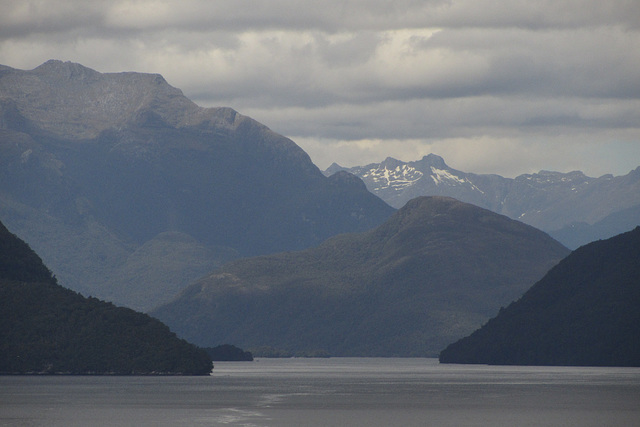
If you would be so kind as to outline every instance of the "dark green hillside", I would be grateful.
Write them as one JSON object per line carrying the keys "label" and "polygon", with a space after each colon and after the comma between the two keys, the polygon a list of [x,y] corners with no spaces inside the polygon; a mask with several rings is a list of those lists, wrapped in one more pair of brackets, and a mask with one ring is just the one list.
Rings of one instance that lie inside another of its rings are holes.
{"label": "dark green hillside", "polygon": [[86,298],[72,291],[62,288],[34,252],[0,223],[0,373],[141,374],[208,374],[211,369],[211,360],[204,351],[178,338],[162,323],[146,315],[91,298]]}
{"label": "dark green hillside", "polygon": [[411,201],[384,224],[368,232],[339,235],[312,249],[259,257],[231,262],[188,288],[173,302],[152,312],[181,336],[202,346],[209,346],[222,342],[232,342],[244,348],[270,348],[297,355],[320,354],[339,356],[434,356],[442,347],[474,330],[505,305],[517,298],[569,251],[539,230],[483,209],[445,197],[423,197]]}
{"label": "dark green hillside", "polygon": [[518,300],[506,308],[479,330],[446,348],[440,355],[441,362],[448,363],[516,364],[523,365],[640,366],[640,260],[640,226],[631,231],[603,241],[593,242],[578,249],[562,261]]}
{"label": "dark green hillside", "polygon": [[235,346],[229,344],[225,344],[210,348],[204,348],[214,362],[217,361],[254,361],[253,356],[251,352],[243,350]]}

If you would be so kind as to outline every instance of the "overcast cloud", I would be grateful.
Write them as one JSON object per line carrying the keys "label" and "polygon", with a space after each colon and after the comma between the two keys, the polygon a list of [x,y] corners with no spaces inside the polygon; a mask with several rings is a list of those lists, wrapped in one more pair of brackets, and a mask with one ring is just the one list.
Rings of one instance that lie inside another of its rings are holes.
{"label": "overcast cloud", "polygon": [[408,162],[432,152],[443,156],[450,166],[467,171],[513,176],[542,169],[563,171],[582,170],[590,176],[625,174],[640,165],[640,0],[394,0],[325,1],[293,0],[192,0],[168,1],[0,0],[0,64],[29,70],[50,59],[70,60],[103,72],[133,71],[159,73],[201,106],[229,106],[299,143],[322,169],[335,161],[346,167],[380,161],[389,155]]}

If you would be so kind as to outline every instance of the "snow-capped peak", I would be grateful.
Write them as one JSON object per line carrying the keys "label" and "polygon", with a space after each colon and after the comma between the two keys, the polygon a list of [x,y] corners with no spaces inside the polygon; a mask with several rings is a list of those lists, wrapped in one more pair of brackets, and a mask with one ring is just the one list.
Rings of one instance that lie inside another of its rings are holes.
{"label": "snow-capped peak", "polygon": [[386,164],[382,164],[377,168],[370,169],[362,174],[362,177],[370,179],[374,184],[374,191],[386,188],[401,189],[410,186],[422,177],[423,173],[412,167],[406,164],[401,164],[399,163],[394,167],[389,168]]}

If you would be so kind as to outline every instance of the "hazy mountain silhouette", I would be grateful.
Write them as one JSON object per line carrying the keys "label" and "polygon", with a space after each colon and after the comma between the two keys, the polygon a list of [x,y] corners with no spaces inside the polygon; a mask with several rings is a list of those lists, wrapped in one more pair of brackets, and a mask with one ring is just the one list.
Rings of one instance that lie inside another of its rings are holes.
{"label": "hazy mountain silhouette", "polygon": [[558,230],[548,233],[557,240],[562,242],[569,248],[574,249],[594,241],[608,238],[631,230],[640,224],[640,204],[638,205],[615,212],[592,224],[581,222],[573,223]]}
{"label": "hazy mountain silhouette", "polygon": [[[236,257],[307,248],[339,233],[367,230],[385,221],[395,210],[371,194],[356,177],[325,177],[297,144],[229,108],[200,108],[158,75],[135,73],[101,73],[71,62],[49,61],[29,72],[0,66],[0,218],[38,251],[66,287],[146,310],[176,294],[186,284],[228,260]],[[176,253],[170,262],[161,254]]]}

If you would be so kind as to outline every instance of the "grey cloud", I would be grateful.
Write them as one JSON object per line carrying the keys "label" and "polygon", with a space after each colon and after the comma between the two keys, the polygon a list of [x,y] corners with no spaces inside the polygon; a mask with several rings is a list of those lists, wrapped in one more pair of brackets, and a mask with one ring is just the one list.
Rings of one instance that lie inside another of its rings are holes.
{"label": "grey cloud", "polygon": [[506,1],[484,0],[453,0],[445,6],[433,9],[429,21],[443,27],[515,28],[532,29],[536,30],[608,26],[622,26],[626,28],[638,28],[640,24],[640,3],[633,0],[613,0],[607,1],[585,0],[538,1],[518,0]]}
{"label": "grey cloud", "polygon": [[3,12],[0,16],[0,40],[25,37],[35,34],[69,33],[81,29],[91,30],[102,26],[103,18],[103,12],[99,6],[99,3],[89,2],[61,1],[56,0],[48,1],[35,1],[27,0],[18,2],[10,0],[0,0],[0,8]]}
{"label": "grey cloud", "polygon": [[368,61],[374,54],[381,40],[381,36],[374,32],[366,31],[347,35],[336,40],[332,40],[324,34],[316,34],[316,43],[319,54],[323,59],[327,65],[332,67],[339,66],[341,67]]}
{"label": "grey cloud", "polygon": [[469,98],[432,100],[428,101],[418,100],[405,102],[393,101],[356,106],[352,105],[338,105],[316,109],[293,108],[283,109],[247,109],[250,115],[259,118],[277,131],[293,137],[313,137],[340,140],[379,139],[418,139],[431,140],[457,138],[471,138],[476,136],[491,135],[497,138],[519,138],[526,135],[540,137],[562,134],[570,137],[574,133],[592,132],[596,129],[634,129],[637,135],[640,119],[640,101],[614,102],[604,103],[600,100],[590,103],[578,98],[571,100],[551,100],[546,98],[524,99],[517,97],[473,97]]}
{"label": "grey cloud", "polygon": [[[333,104],[363,104],[388,100],[468,97],[490,95],[517,95],[561,97],[637,98],[640,94],[640,54],[640,34],[613,30],[548,31],[541,34],[521,29],[496,30],[463,29],[441,31],[429,39],[410,38],[412,52],[406,54],[420,58],[417,64],[402,57],[390,58],[398,64],[382,64],[384,52],[375,52],[385,42],[381,36],[369,35],[347,38],[345,42],[330,44],[325,37],[317,35],[305,46],[306,50],[283,55],[281,63],[263,65],[270,78],[260,84],[262,99],[272,106],[290,105],[315,107]],[[228,102],[245,103],[244,99],[255,99],[255,87],[248,76],[240,76],[236,82],[224,87],[219,99]],[[214,87],[209,95],[216,98]],[[202,92],[198,97],[204,101]]]}
{"label": "grey cloud", "polygon": [[[597,97],[626,97],[639,95],[640,68],[639,57],[635,52],[640,46],[640,34],[614,29],[554,30],[539,32],[517,29],[496,30],[476,29],[446,30],[416,44],[423,50],[444,50],[454,55],[464,56],[472,52],[485,58],[487,68],[474,79],[463,76],[463,81],[450,83],[457,87],[468,86],[469,94],[494,93],[524,93]],[[447,86],[445,82],[437,85],[441,89]]]}
{"label": "grey cloud", "polygon": [[19,68],[32,68],[51,58],[75,61],[103,72],[132,71],[159,73],[201,106],[231,106],[286,135],[306,142],[310,146],[325,146],[344,154],[350,140],[349,155],[394,155],[394,151],[414,156],[432,147],[452,156],[470,141],[504,151],[512,142],[523,154],[541,147],[557,147],[581,140],[640,144],[640,0],[562,0],[558,1],[444,0],[423,1],[407,0],[313,1],[289,0],[80,1],[68,0],[0,0],[0,63]]}
{"label": "grey cloud", "polygon": [[483,0],[398,0],[391,2],[384,0],[328,0],[323,2],[295,0],[254,0],[248,1],[226,0],[184,0],[179,2],[161,1],[154,2],[94,0],[89,2],[75,0],[24,0],[20,2],[4,0],[0,3],[4,12],[0,20],[1,36],[6,37],[51,31],[88,30],[115,36],[124,32],[138,32],[173,29],[195,31],[223,30],[237,32],[271,30],[313,30],[329,32],[372,30],[376,31],[406,28],[440,27],[521,28],[537,29],[590,27],[606,25],[637,29],[640,25],[640,3],[634,0],[569,0],[542,2],[518,0],[509,1]]}
{"label": "grey cloud", "polygon": [[118,22],[122,12],[132,13],[130,8],[108,8],[114,26],[147,27],[163,27],[167,25],[194,28],[220,28],[237,31],[275,29],[316,30],[331,32],[347,30],[385,30],[399,28],[413,28],[429,26],[446,27],[521,28],[537,29],[590,27],[606,25],[621,25],[627,28],[637,28],[640,24],[640,5],[635,0],[585,0],[537,1],[516,0],[508,1],[482,0],[434,0],[428,1],[398,0],[391,2],[387,0],[328,0],[323,2],[292,0],[255,0],[247,2],[232,0],[202,1],[187,0],[177,3],[165,13],[157,13],[144,20],[126,20]]}
{"label": "grey cloud", "polygon": [[141,28],[164,27],[168,24],[173,26],[204,29],[215,28],[233,31],[266,30],[280,29],[285,30],[317,30],[329,32],[336,32],[344,30],[377,30],[418,25],[422,25],[426,22],[417,18],[425,15],[432,7],[447,3],[441,0],[422,1],[398,0],[391,2],[384,0],[330,0],[326,2],[290,0],[257,0],[247,1],[225,0],[208,1],[204,0],[186,0],[175,4],[176,8],[142,20],[126,19],[126,14],[132,12],[131,8],[123,7],[113,7],[108,10],[108,22],[113,26]]}

